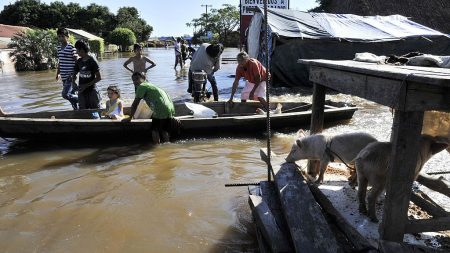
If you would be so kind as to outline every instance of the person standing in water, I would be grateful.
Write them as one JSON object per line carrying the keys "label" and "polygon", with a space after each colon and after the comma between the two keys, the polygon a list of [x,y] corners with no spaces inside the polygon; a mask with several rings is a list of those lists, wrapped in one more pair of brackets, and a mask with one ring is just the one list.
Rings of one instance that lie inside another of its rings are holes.
{"label": "person standing in water", "polygon": [[155,144],[162,142],[166,142],[170,140],[171,125],[171,121],[175,114],[175,107],[170,97],[165,91],[149,82],[145,78],[143,74],[139,72],[135,72],[132,76],[132,81],[137,88],[135,98],[132,104],[129,118],[124,118],[121,122],[130,122],[133,118],[138,108],[139,103],[143,99],[153,112],[151,116],[152,122],[151,131],[152,139]]}
{"label": "person standing in water", "polygon": [[79,73],[79,89],[78,93],[79,105],[79,109],[100,109],[100,96],[96,86],[96,83],[100,81],[101,77],[98,64],[95,59],[91,56],[89,54],[90,49],[88,44],[85,41],[79,40],[75,43],[75,47],[80,58],[76,62],[73,77],[74,81],[76,78],[76,74]]}
{"label": "person standing in water", "polygon": [[[142,74],[146,75],[147,71],[152,68],[156,66],[156,65],[153,61],[146,57],[142,55],[142,50],[143,52],[141,45],[137,44],[134,44],[133,50],[135,54],[135,56],[131,57],[126,61],[125,61],[123,65],[125,69],[126,69],[132,73],[137,72],[144,73]],[[131,69],[127,66],[131,63],[133,63],[133,69]],[[146,68],[146,63],[147,63],[151,64],[147,67]]]}
{"label": "person standing in water", "polygon": [[183,68],[183,63],[181,51],[181,38],[177,38],[175,42],[174,43],[175,59],[175,63],[174,68],[175,70],[179,62],[181,69]]}
{"label": "person standing in water", "polygon": [[236,68],[236,72],[235,79],[233,83],[232,88],[231,95],[228,103],[233,103],[233,98],[237,88],[239,84],[239,80],[243,77],[246,81],[246,84],[244,88],[241,92],[241,102],[245,102],[248,100],[259,100],[265,110],[269,110],[269,105],[265,99],[266,95],[266,83],[265,78],[267,69],[256,59],[250,58],[248,54],[244,52],[240,52],[237,56],[237,60],[238,64]]}
{"label": "person standing in water", "polygon": [[194,81],[192,72],[205,71],[207,75],[207,79],[210,83],[213,91],[214,101],[218,101],[219,96],[218,91],[217,82],[215,78],[214,73],[220,69],[221,65],[221,56],[224,50],[223,45],[219,43],[215,44],[203,43],[193,56],[191,61],[189,70],[188,75],[188,87],[187,92],[190,93],[196,92],[193,89],[193,85]]}
{"label": "person standing in water", "polygon": [[59,44],[57,48],[58,63],[56,77],[57,82],[60,78],[63,82],[62,97],[70,102],[74,110],[78,110],[78,98],[76,92],[77,86],[73,77],[74,70],[75,64],[77,60],[77,53],[75,47],[69,43],[69,34],[67,29],[63,28],[59,28],[57,31],[57,36]]}

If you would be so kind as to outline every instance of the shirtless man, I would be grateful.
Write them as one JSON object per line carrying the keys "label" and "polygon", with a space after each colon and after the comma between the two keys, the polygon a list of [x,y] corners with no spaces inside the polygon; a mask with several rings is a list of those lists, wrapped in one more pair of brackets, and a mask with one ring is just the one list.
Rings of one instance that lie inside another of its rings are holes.
{"label": "shirtless man", "polygon": [[[129,58],[123,65],[124,67],[132,73],[139,72],[145,75],[146,75],[147,71],[152,68],[156,66],[156,64],[152,61],[146,57],[142,55],[142,47],[138,44],[134,44],[134,46],[133,50],[135,54],[135,56]],[[131,69],[127,66],[132,62],[133,62],[133,69]],[[146,67],[146,62],[150,63],[150,66]]]}

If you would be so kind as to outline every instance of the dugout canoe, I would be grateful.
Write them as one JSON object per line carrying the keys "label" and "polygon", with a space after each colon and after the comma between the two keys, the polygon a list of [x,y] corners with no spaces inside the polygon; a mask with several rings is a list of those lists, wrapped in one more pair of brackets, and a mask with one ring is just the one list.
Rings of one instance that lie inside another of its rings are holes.
{"label": "dugout canoe", "polygon": [[[56,140],[73,139],[77,140],[86,139],[94,140],[102,138],[143,138],[150,135],[152,119],[136,119],[126,123],[115,120],[105,119],[90,119],[93,112],[98,110],[69,110],[67,111],[48,111],[42,112],[9,114],[4,117],[0,117],[0,137],[8,138]],[[231,105],[224,102],[208,102],[203,105],[217,112],[218,116],[214,118],[195,118],[185,104],[175,104],[176,116],[181,121],[180,137],[187,136],[230,136],[262,132],[266,131],[266,115],[256,114],[256,109],[262,106],[258,102],[235,103]],[[271,129],[275,130],[290,129],[296,129],[309,126],[311,115],[311,104],[298,102],[283,102],[282,107],[282,114],[271,114]],[[351,119],[358,107],[327,101],[325,108],[325,122],[327,123]],[[278,103],[272,103],[270,108],[275,108]],[[124,108],[125,114],[129,113],[130,108]]]}

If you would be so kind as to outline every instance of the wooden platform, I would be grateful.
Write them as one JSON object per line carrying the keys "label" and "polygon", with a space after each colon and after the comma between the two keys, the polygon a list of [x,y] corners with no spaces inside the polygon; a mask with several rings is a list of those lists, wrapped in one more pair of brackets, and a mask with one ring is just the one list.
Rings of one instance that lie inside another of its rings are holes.
{"label": "wooden platform", "polygon": [[421,133],[424,116],[424,111],[434,110],[450,112],[450,69],[404,66],[383,65],[379,64],[350,61],[314,60],[299,60],[299,63],[310,65],[310,79],[314,84],[313,102],[311,128],[313,132],[320,132],[323,124],[323,105],[326,89],[330,88],[339,92],[361,97],[395,109],[395,113],[391,136],[392,148],[390,170],[387,183],[383,218],[380,230],[382,238],[389,241],[402,242],[405,233],[415,231],[437,231],[450,229],[449,219],[441,218],[417,221],[408,219],[407,214],[411,193],[412,184],[414,179],[414,170],[419,149],[419,138]]}
{"label": "wooden platform", "polygon": [[[380,241],[376,244],[371,243],[364,237],[350,224],[346,220],[321,191],[316,185],[307,183],[300,172],[298,164],[284,162],[284,156],[278,156],[272,153],[271,162],[274,173],[274,182],[261,181],[258,196],[250,195],[249,201],[257,228],[259,245],[263,247],[260,252],[383,252],[443,252],[438,250],[402,243]],[[261,159],[267,163],[268,157],[265,149],[260,149]],[[306,166],[305,162],[302,167]]]}

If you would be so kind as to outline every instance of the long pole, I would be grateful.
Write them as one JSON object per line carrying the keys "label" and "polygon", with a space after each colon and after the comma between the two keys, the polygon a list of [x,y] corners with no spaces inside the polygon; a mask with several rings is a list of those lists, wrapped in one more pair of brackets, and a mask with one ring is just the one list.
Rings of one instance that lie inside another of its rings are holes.
{"label": "long pole", "polygon": [[266,82],[266,100],[268,105],[266,117],[267,117],[267,138],[268,168],[268,180],[270,183],[271,179],[272,172],[271,157],[271,135],[270,112],[270,100],[269,93],[270,95],[269,74],[270,69],[269,62],[269,29],[268,25],[267,0],[264,0],[264,17],[265,39],[265,46],[266,46],[265,50],[266,74],[265,78]]}
{"label": "long pole", "polygon": [[203,4],[200,6],[205,7],[206,11],[205,9],[206,17],[205,28],[205,32],[208,28],[207,29],[208,21],[208,7],[212,7],[212,5],[205,4],[205,5]]}

